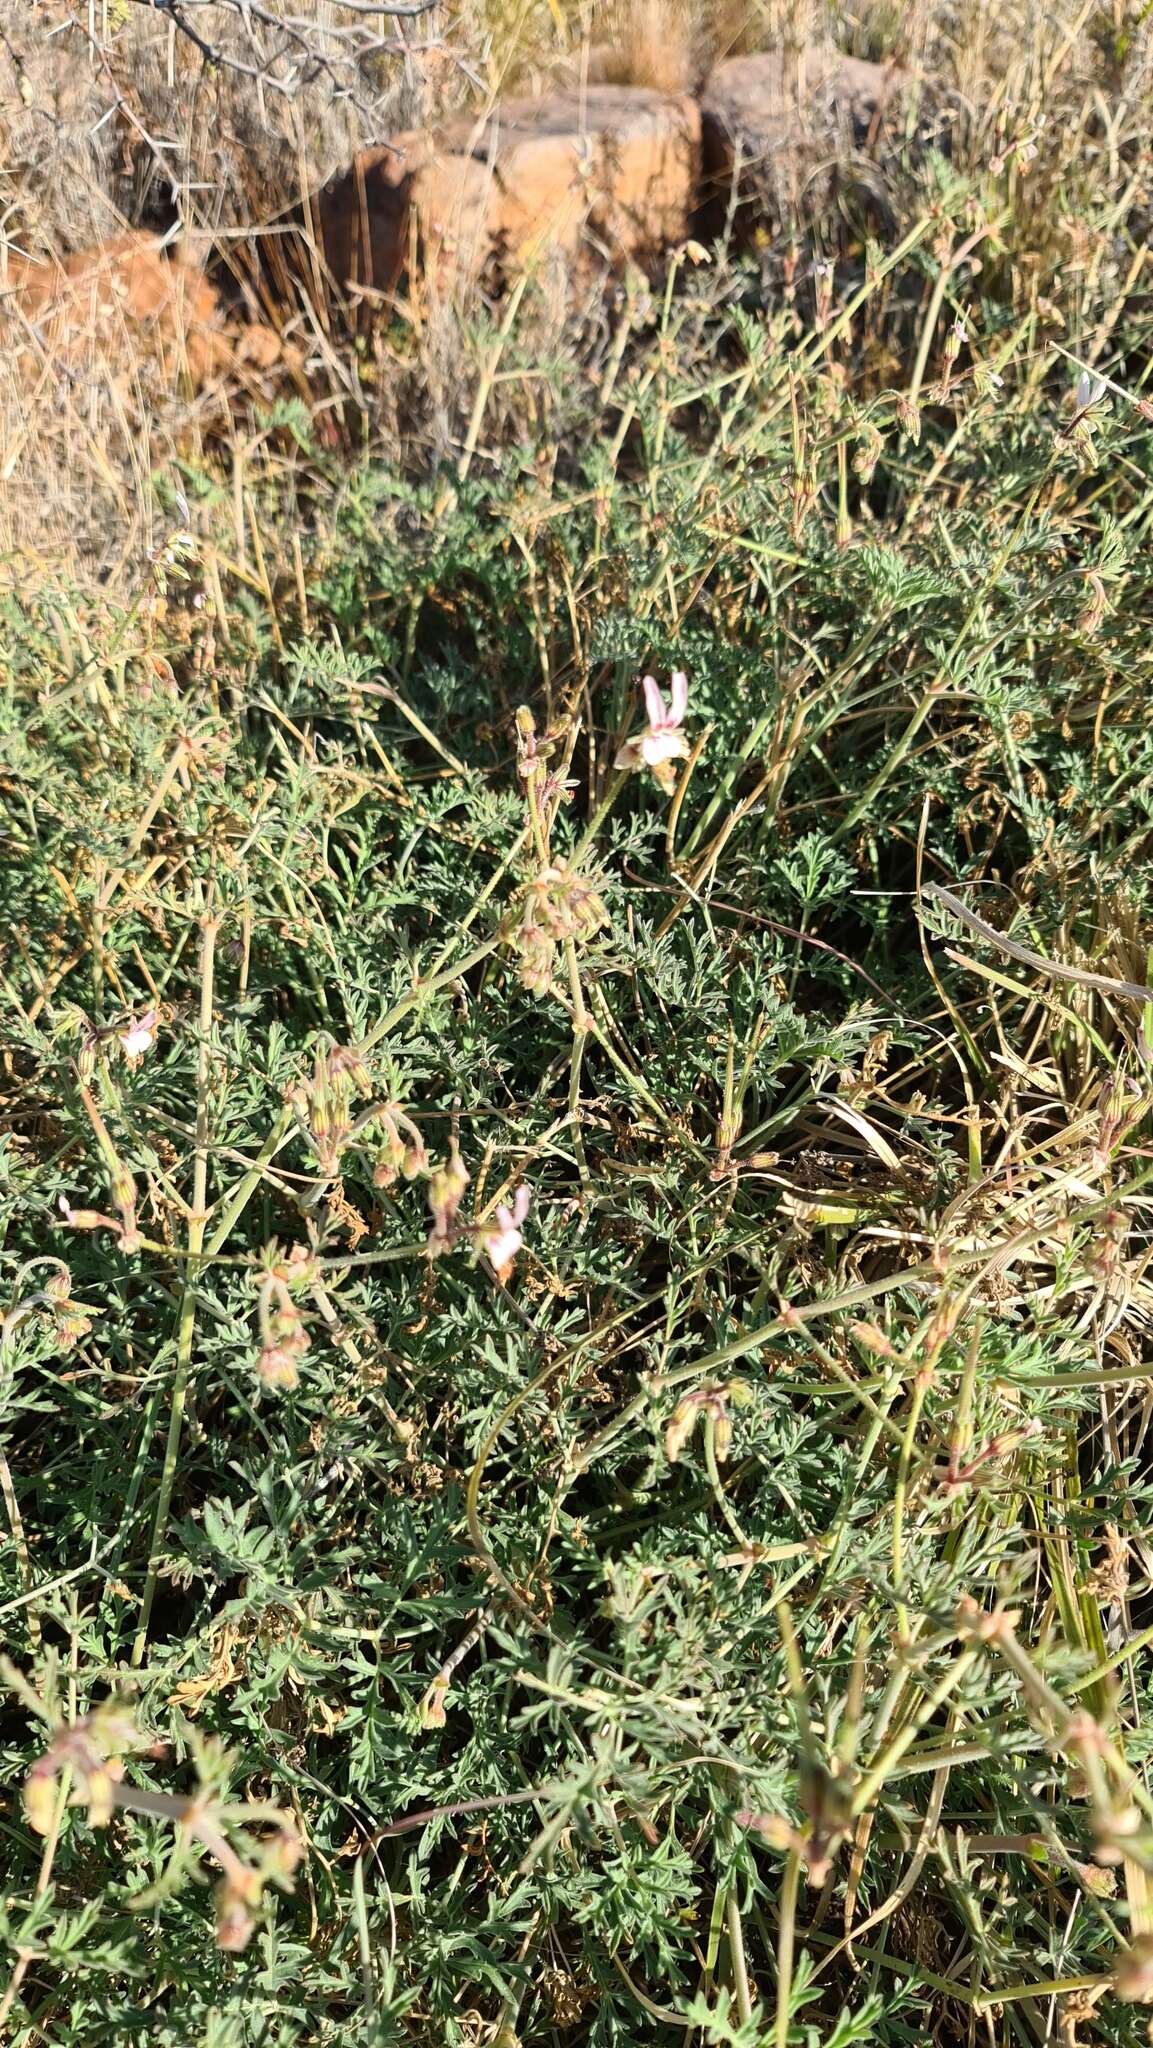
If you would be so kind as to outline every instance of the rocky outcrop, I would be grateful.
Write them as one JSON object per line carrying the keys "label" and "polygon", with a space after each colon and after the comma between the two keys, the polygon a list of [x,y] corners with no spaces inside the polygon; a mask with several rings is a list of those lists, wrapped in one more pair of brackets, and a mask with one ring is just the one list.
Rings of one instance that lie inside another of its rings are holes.
{"label": "rocky outcrop", "polygon": [[317,195],[314,214],[325,265],[337,283],[386,293],[393,288],[413,248],[419,247],[427,269],[443,282],[495,268],[507,276],[561,257],[570,269],[585,257],[647,265],[687,235],[699,180],[700,112],[694,100],[638,88],[601,86],[538,100],[501,101],[483,120],[452,122],[426,135],[399,136],[391,149],[367,153]]}
{"label": "rocky outcrop", "polygon": [[35,261],[9,253],[0,266],[0,308],[7,317],[0,329],[0,342],[29,370],[48,364],[76,375],[95,366],[118,377],[144,363],[167,383],[200,389],[219,375],[245,364],[268,368],[281,352],[277,337],[267,328],[230,326],[223,303],[198,262],[165,255],[161,238],[135,231],[53,261]]}
{"label": "rocky outcrop", "polygon": [[[714,69],[699,101],[687,94],[584,80],[542,98],[508,98],[477,119],[457,119],[365,152],[259,240],[258,253],[229,250],[228,267],[255,305],[298,308],[322,297],[326,280],[368,320],[415,266],[444,289],[485,276],[497,280],[557,265],[569,281],[633,264],[650,270],[690,234],[701,199],[717,193],[772,198],[816,206],[824,197],[820,184],[848,149],[879,158],[903,125],[910,74],[821,47],[726,59]],[[74,374],[88,364],[115,375],[144,361],[171,387],[201,389],[212,380],[275,362],[281,344],[267,327],[240,324],[191,251],[168,253],[157,236],[133,232],[49,264],[0,254],[0,343],[29,363],[55,362]]]}
{"label": "rocky outcrop", "polygon": [[828,45],[789,54],[782,50],[728,59],[718,65],[707,80],[701,104],[705,177],[713,189],[731,187],[734,178],[746,189],[763,189],[767,179],[799,189],[821,157],[830,155],[846,142],[860,150],[878,142],[910,91],[910,75],[896,67],[845,56]]}

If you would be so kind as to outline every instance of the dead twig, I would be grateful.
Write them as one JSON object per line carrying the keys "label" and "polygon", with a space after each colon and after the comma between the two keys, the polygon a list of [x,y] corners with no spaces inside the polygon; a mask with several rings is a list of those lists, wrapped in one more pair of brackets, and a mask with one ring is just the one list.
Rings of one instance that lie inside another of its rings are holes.
{"label": "dead twig", "polygon": [[1153,988],[1100,974],[1055,961],[1009,938],[972,911],[951,891],[939,884],[928,884],[923,894],[941,903],[949,913],[1012,959],[1050,977],[1143,1003],[1153,1003]]}

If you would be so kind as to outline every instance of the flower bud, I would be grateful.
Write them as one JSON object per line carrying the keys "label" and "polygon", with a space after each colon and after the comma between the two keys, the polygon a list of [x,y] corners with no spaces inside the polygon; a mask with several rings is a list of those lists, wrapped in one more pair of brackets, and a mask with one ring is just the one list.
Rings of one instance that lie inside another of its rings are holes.
{"label": "flower bud", "polygon": [[882,1359],[892,1359],[895,1355],[894,1348],[887,1334],[876,1325],[865,1321],[859,1321],[850,1325],[850,1333],[863,1348]]}
{"label": "flower bud", "polygon": [[23,1795],[26,1816],[30,1825],[38,1835],[47,1836],[51,1831],[56,1809],[56,1780],[50,1765],[42,1761],[32,1768],[25,1781]]}
{"label": "flower bud", "polygon": [[283,1345],[275,1344],[263,1347],[257,1363],[257,1372],[262,1384],[272,1392],[293,1392],[299,1383],[299,1374],[295,1356],[291,1350]]}
{"label": "flower bud", "polygon": [[292,1890],[292,1879],[304,1855],[304,1845],[294,1828],[284,1826],[263,1846],[260,1865],[260,1876],[286,1890]]}
{"label": "flower bud", "polygon": [[447,1162],[433,1171],[430,1176],[427,1195],[428,1205],[433,1217],[433,1226],[429,1239],[429,1250],[434,1255],[448,1247],[455,1235],[457,1214],[461,1199],[470,1179],[454,1138]]}
{"label": "flower bud", "polygon": [[1114,1964],[1112,1989],[1118,1998],[1129,2003],[1153,2003],[1153,1934],[1143,1933],[1136,1936],[1129,1947],[1121,1952]]}
{"label": "flower bud", "polygon": [[406,1147],[401,1169],[405,1179],[410,1181],[421,1175],[427,1173],[429,1164],[426,1150],[422,1139],[417,1135]]}
{"label": "flower bud", "polygon": [[699,1396],[691,1395],[680,1400],[666,1427],[664,1445],[667,1462],[671,1465],[677,1461],[693,1433],[701,1408]]}
{"label": "flower bud", "polygon": [[916,445],[920,442],[921,431],[921,417],[920,408],[914,400],[902,392],[896,400],[896,417],[901,432]]}
{"label": "flower bud", "polygon": [[428,1689],[420,1704],[419,1717],[421,1727],[428,1729],[437,1729],[445,1727],[447,1722],[446,1705],[449,1688],[448,1680],[438,1677]]}
{"label": "flower bud", "polygon": [[255,1921],[250,1902],[242,1896],[231,1878],[224,1878],[216,1888],[216,1931],[218,1947],[226,1953],[241,1953],[247,1946],[255,1927]]}
{"label": "flower bud", "polygon": [[373,1185],[380,1188],[388,1188],[394,1184],[404,1163],[406,1152],[406,1146],[390,1111],[384,1110],[378,1119],[382,1134],[382,1141],[373,1170]]}
{"label": "flower bud", "polygon": [[114,1793],[116,1773],[108,1766],[98,1766],[88,1772],[86,1792],[90,1824],[95,1827],[106,1827],[111,1820],[114,1809]]}
{"label": "flower bud", "polygon": [[1098,572],[1090,570],[1085,572],[1085,580],[1090,593],[1077,619],[1078,630],[1089,638],[1098,631],[1108,609],[1108,603],[1104,584]]}
{"label": "flower bud", "polygon": [[862,484],[866,485],[871,482],[884,446],[884,438],[878,428],[870,423],[864,430],[852,459],[853,472]]}

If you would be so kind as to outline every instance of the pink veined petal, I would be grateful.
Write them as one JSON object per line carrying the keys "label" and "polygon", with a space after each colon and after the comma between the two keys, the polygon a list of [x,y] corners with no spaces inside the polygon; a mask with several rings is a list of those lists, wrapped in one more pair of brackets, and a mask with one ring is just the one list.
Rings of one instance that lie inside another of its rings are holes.
{"label": "pink veined petal", "polygon": [[688,697],[688,679],[685,672],[674,671],[671,680],[671,701],[670,722],[677,727],[681,724],[687,711]]}
{"label": "pink veined petal", "polygon": [[660,731],[666,723],[667,714],[662,695],[656,680],[647,674],[643,679],[642,686],[650,729],[654,731]]}
{"label": "pink veined petal", "polygon": [[523,1184],[517,1190],[512,1207],[511,1218],[514,1225],[521,1225],[527,1217],[531,1203],[531,1191],[527,1184]]}
{"label": "pink veined petal", "polygon": [[619,770],[635,770],[640,763],[642,743],[638,736],[624,741],[618,750],[614,762],[614,769]]}

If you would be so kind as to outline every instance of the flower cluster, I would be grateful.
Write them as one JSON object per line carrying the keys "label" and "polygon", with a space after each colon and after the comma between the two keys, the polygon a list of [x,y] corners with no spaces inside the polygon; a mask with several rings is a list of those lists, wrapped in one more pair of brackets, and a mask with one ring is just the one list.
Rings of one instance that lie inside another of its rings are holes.
{"label": "flower cluster", "polygon": [[388,1188],[395,1184],[399,1176],[410,1181],[427,1172],[429,1164],[422,1137],[416,1125],[399,1104],[391,1102],[377,1112],[374,1122],[381,1141],[373,1172],[373,1184],[379,1188]]}
{"label": "flower cluster", "polygon": [[123,1758],[126,1753],[148,1747],[139,1736],[129,1710],[110,1700],[88,1715],[58,1729],[46,1753],[33,1764],[24,1784],[24,1804],[29,1823],[38,1834],[48,1836],[53,1826],[57,1800],[57,1781],[65,1771],[69,1774],[68,1805],[87,1808],[92,1826],[107,1827],[115,1810],[117,1789],[123,1775]]}
{"label": "flower cluster", "polygon": [[[86,1807],[91,1825],[106,1828],[117,1809],[171,1822],[177,1831],[171,1866],[177,1872],[199,1851],[210,1856],[223,1873],[215,1888],[217,1944],[227,1952],[242,1952],[252,1934],[266,1883],[290,1893],[304,1847],[291,1820],[276,1807],[226,1804],[222,1785],[231,1761],[218,1743],[200,1743],[195,1749],[202,1782],[191,1798],[124,1783],[124,1755],[135,1751],[161,1757],[164,1747],[139,1734],[129,1709],[111,1700],[88,1715],[57,1729],[46,1753],[31,1767],[24,1784],[24,1805],[30,1825],[42,1836],[51,1835],[58,1814],[59,1782],[66,1777],[69,1807]],[[163,1896],[171,1881],[163,1877],[148,1897]],[[267,1830],[258,1836],[248,1830],[252,1822]]]}
{"label": "flower cluster", "polygon": [[[335,1180],[350,1150],[371,1160],[373,1185],[388,1190],[401,1181],[423,1180],[431,1220],[426,1243],[429,1258],[436,1259],[464,1240],[486,1258],[502,1282],[508,1280],[523,1242],[522,1228],[531,1201],[527,1187],[519,1189],[510,1205],[498,1204],[491,1219],[461,1220],[460,1207],[471,1178],[454,1135],[444,1160],[430,1160],[420,1129],[399,1101],[392,1099],[357,1109],[357,1098],[371,1091],[371,1077],[359,1052],[324,1041],[316,1055],[310,1080],[297,1083],[286,1095],[321,1173]],[[311,1345],[299,1297],[318,1288],[321,1272],[315,1254],[299,1243],[285,1255],[274,1240],[266,1249],[257,1272],[260,1346],[256,1362],[257,1379],[271,1392],[292,1393],[299,1383],[301,1364]],[[538,906],[547,899],[557,928],[562,934],[596,922],[603,911],[590,909],[591,890],[566,871],[557,868],[544,877],[545,889],[533,885]]]}
{"label": "flower cluster", "polygon": [[373,1082],[362,1057],[354,1048],[322,1043],[315,1055],[311,1080],[298,1082],[285,1095],[311,1148],[318,1170],[328,1178],[339,1174],[341,1157],[349,1144],[375,1116],[375,1110],[357,1114],[353,1108],[358,1098],[371,1093]]}
{"label": "flower cluster", "polygon": [[667,1425],[665,1435],[665,1454],[670,1465],[677,1461],[691,1438],[700,1419],[705,1418],[712,1430],[714,1451],[718,1462],[724,1462],[728,1456],[732,1435],[732,1422],[728,1411],[730,1406],[740,1408],[748,1405],[751,1397],[747,1382],[735,1380],[727,1384],[713,1383],[682,1397]]}
{"label": "flower cluster", "polygon": [[51,1257],[31,1260],[21,1267],[17,1280],[18,1290],[39,1268],[48,1267],[48,1272],[43,1287],[26,1294],[19,1293],[9,1308],[0,1315],[0,1353],[21,1324],[37,1313],[50,1317],[57,1348],[66,1353],[92,1331],[94,1315],[102,1313],[99,1309],[91,1310],[71,1297],[72,1277],[66,1265]]}
{"label": "flower cluster", "polygon": [[94,1314],[99,1314],[100,1310],[90,1310],[73,1298],[71,1292],[71,1274],[66,1266],[53,1262],[53,1270],[45,1283],[45,1293],[55,1324],[57,1338],[62,1351],[69,1351],[92,1331]]}
{"label": "flower cluster", "polygon": [[569,940],[589,937],[607,921],[607,911],[592,882],[578,870],[559,859],[542,867],[524,891],[522,914],[513,940],[520,960],[519,973],[523,987],[545,993],[552,987],[558,946]]}
{"label": "flower cluster", "polygon": [[438,1257],[464,1238],[471,1239],[475,1250],[485,1256],[503,1283],[510,1277],[516,1256],[524,1242],[521,1227],[527,1216],[531,1201],[530,1189],[522,1184],[510,1205],[497,1204],[492,1219],[467,1224],[459,1218],[460,1205],[471,1178],[453,1138],[447,1160],[429,1172],[427,1198],[432,1220],[427,1246],[430,1257]]}
{"label": "flower cluster", "polygon": [[317,1276],[316,1262],[305,1246],[298,1244],[284,1257],[275,1241],[266,1248],[260,1282],[259,1311],[261,1346],[256,1372],[263,1385],[271,1391],[293,1391],[299,1382],[299,1363],[311,1345],[295,1296],[314,1283]]}
{"label": "flower cluster", "polygon": [[355,1048],[325,1042],[316,1051],[311,1079],[296,1082],[285,1095],[321,1174],[333,1180],[340,1175],[345,1156],[350,1150],[370,1153],[374,1186],[384,1189],[393,1186],[400,1176],[410,1181],[428,1172],[429,1161],[421,1133],[401,1103],[395,1099],[358,1109],[357,1102],[372,1092],[373,1080],[362,1054]]}

